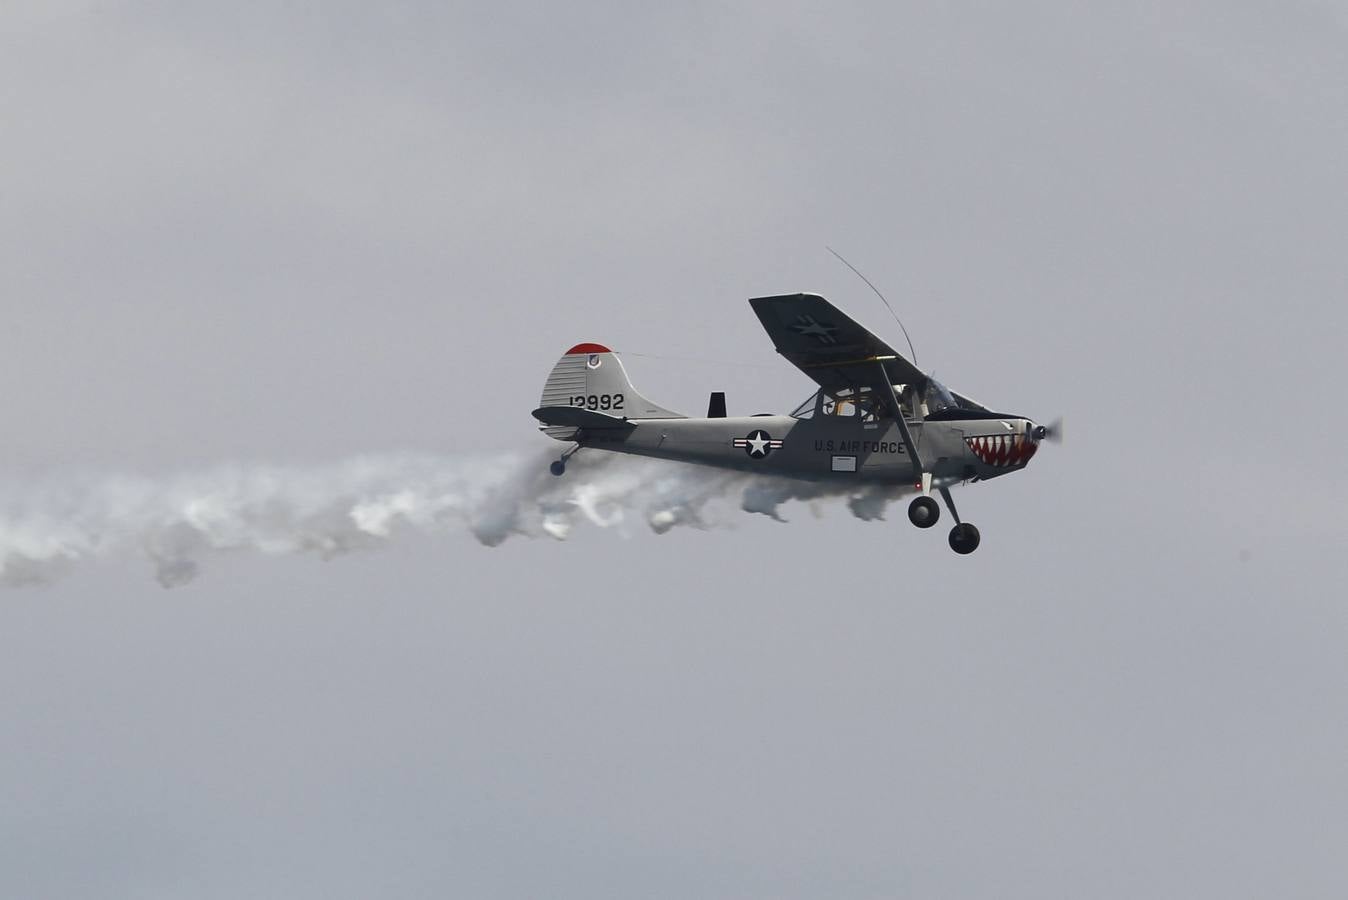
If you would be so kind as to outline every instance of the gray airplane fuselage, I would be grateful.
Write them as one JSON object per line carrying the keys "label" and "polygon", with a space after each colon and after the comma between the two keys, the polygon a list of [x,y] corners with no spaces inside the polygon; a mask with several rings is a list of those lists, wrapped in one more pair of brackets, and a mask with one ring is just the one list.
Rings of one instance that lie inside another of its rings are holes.
{"label": "gray airplane fuselage", "polygon": [[[577,439],[585,447],[806,480],[848,480],[912,486],[919,478],[897,424],[891,418],[868,422],[857,416],[825,416],[805,420],[777,414],[745,417],[648,419],[630,422],[628,428],[584,430]],[[1024,468],[1038,445],[1026,436],[1033,425],[1027,418],[1011,417],[945,421],[907,419],[908,428],[927,472],[938,482],[982,480]]]}

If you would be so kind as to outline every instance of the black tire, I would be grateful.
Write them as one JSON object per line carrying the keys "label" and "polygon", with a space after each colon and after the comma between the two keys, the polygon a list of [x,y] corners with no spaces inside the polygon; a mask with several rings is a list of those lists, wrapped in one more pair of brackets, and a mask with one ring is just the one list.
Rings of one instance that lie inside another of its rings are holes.
{"label": "black tire", "polygon": [[562,476],[565,471],[565,464],[559,460],[557,461],[553,461],[550,466],[550,471],[553,476]]}
{"label": "black tire", "polygon": [[908,511],[908,516],[913,525],[919,528],[929,528],[936,524],[940,516],[940,508],[935,499],[929,496],[919,496],[911,502]]}
{"label": "black tire", "polygon": [[961,555],[967,555],[976,550],[980,542],[980,535],[978,529],[970,523],[962,523],[951,529],[949,536],[949,543],[952,550]]}

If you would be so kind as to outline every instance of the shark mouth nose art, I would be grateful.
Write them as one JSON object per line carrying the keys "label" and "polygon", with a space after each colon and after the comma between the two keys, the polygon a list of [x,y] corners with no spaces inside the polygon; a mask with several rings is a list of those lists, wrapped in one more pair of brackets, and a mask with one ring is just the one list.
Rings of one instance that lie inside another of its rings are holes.
{"label": "shark mouth nose art", "polygon": [[989,465],[1000,467],[1023,465],[1035,454],[1038,446],[1036,442],[1026,439],[1022,434],[1014,435],[994,435],[965,438],[966,443],[975,455],[983,462]]}

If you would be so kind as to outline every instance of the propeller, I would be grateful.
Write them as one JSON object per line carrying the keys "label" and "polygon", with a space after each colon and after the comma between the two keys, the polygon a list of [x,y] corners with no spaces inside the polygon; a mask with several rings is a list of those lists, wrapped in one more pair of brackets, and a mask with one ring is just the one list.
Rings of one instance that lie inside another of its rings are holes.
{"label": "propeller", "polygon": [[1063,444],[1063,417],[1060,416],[1047,425],[1037,425],[1033,431],[1033,436],[1036,440],[1040,440],[1059,445]]}

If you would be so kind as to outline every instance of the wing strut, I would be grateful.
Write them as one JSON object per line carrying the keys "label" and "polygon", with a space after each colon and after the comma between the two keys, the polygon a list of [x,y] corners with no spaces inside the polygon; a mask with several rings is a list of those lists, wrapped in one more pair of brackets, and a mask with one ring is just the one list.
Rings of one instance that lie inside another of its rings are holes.
{"label": "wing strut", "polygon": [[916,444],[908,427],[898,395],[882,362],[878,367],[883,388],[878,392],[889,407],[896,422],[910,458],[914,464],[923,496],[929,495],[931,490],[931,475],[923,464]]}

